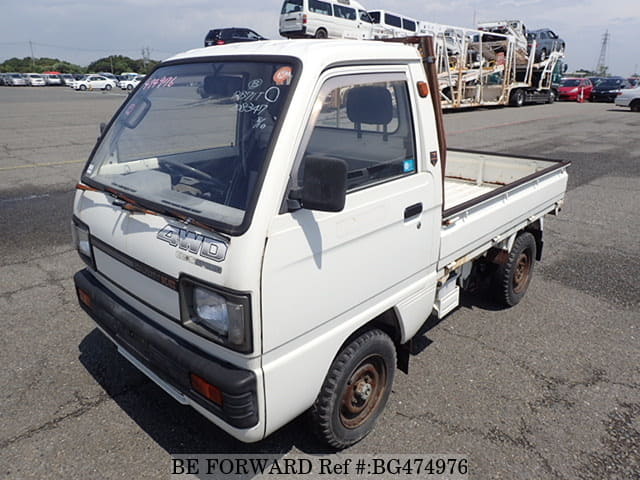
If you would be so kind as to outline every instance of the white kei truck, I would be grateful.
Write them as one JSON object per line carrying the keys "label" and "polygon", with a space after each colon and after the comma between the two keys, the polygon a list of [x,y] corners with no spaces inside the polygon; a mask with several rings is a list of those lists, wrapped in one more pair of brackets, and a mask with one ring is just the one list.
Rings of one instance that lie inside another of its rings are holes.
{"label": "white kei truck", "polygon": [[161,63],[132,93],[102,132],[77,184],[72,223],[75,246],[87,266],[74,276],[79,303],[124,357],[183,405],[189,405],[225,431],[244,442],[260,441],[306,411],[314,430],[327,444],[339,449],[354,444],[372,430],[389,397],[396,368],[408,373],[411,341],[431,314],[441,318],[458,306],[461,290],[484,278],[490,281],[499,301],[508,307],[517,304],[529,286],[535,261],[542,255],[544,216],[561,210],[567,185],[567,162],[472,152],[446,150],[437,81],[432,61],[433,39],[424,36],[420,47],[374,41],[312,40],[250,42],[192,50]]}

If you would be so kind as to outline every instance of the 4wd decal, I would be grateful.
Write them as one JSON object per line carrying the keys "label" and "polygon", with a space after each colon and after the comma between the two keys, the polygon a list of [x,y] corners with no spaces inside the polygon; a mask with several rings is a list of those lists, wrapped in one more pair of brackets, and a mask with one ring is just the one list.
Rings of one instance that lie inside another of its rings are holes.
{"label": "4wd decal", "polygon": [[169,225],[167,225],[158,232],[157,237],[160,240],[170,244],[170,245],[193,254],[198,254],[203,257],[217,262],[221,262],[225,260],[228,248],[226,243],[218,239],[207,237],[198,233]]}

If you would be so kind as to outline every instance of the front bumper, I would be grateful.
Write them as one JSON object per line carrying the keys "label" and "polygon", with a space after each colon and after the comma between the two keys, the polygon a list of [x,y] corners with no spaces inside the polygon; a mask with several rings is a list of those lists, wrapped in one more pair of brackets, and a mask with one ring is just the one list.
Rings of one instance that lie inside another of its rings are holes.
{"label": "front bumper", "polygon": [[[257,381],[254,372],[241,369],[213,357],[166,330],[128,305],[103,286],[87,268],[74,275],[76,290],[81,290],[91,298],[91,307],[79,298],[79,303],[116,345],[123,355],[180,402],[190,404],[198,409],[221,419],[230,426],[240,429],[247,429],[258,425]],[[191,388],[190,377],[192,372],[221,389],[223,396],[222,406],[210,401]]]}
{"label": "front bumper", "polygon": [[591,101],[596,102],[604,102],[613,103],[617,97],[619,95],[616,93],[592,93],[591,97]]}

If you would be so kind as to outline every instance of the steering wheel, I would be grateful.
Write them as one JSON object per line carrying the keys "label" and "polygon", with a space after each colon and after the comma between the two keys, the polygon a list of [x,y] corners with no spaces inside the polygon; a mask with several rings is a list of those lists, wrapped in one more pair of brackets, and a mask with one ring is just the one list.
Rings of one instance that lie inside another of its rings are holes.
{"label": "steering wheel", "polygon": [[187,164],[181,163],[166,159],[162,159],[161,162],[165,164],[169,167],[169,170],[173,170],[178,171],[180,170],[185,171],[191,174],[196,178],[211,184],[215,188],[219,190],[225,190],[227,185],[220,180],[215,178],[210,175]]}

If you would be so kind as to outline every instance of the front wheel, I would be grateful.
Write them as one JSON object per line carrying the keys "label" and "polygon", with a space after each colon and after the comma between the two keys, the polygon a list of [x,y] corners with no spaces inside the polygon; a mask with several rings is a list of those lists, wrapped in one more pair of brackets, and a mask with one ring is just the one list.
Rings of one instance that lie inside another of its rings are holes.
{"label": "front wheel", "polygon": [[104,89],[107,91],[109,91],[113,88],[112,87],[110,84],[106,84],[108,85],[105,85]]}
{"label": "front wheel", "polygon": [[548,100],[548,104],[552,104],[556,101],[557,97],[557,94],[555,90],[554,89],[550,89],[549,91]]}
{"label": "front wheel", "polygon": [[395,373],[396,357],[395,347],[389,336],[380,330],[375,329],[366,332],[357,337],[340,352],[332,364],[317,398],[310,411],[312,426],[320,438],[334,448],[343,449],[358,442],[371,432],[379,415],[383,411],[389,397]]}
{"label": "front wheel", "polygon": [[630,104],[630,108],[632,112],[640,113],[640,100],[635,100]]}
{"label": "front wheel", "polygon": [[80,85],[79,88],[82,92],[83,91],[87,90],[87,86],[85,85]]}
{"label": "front wheel", "polygon": [[528,232],[524,232],[517,237],[509,254],[507,262],[498,266],[494,283],[494,292],[499,302],[507,307],[512,307],[519,303],[524,296],[529,286],[533,273],[537,250],[536,243],[534,236]]}
{"label": "front wheel", "polygon": [[542,62],[546,60],[547,58],[547,53],[546,49],[543,48],[541,52],[540,53],[539,57],[539,61]]}

